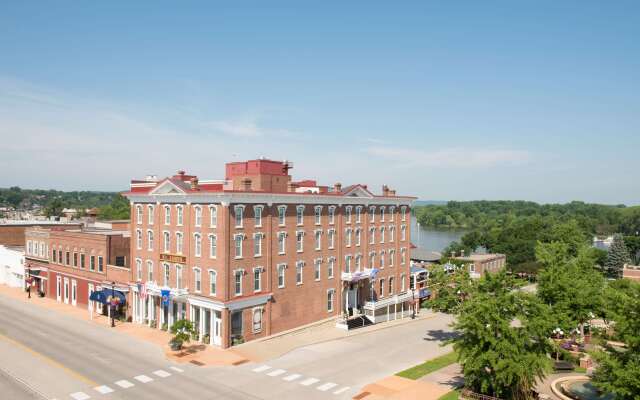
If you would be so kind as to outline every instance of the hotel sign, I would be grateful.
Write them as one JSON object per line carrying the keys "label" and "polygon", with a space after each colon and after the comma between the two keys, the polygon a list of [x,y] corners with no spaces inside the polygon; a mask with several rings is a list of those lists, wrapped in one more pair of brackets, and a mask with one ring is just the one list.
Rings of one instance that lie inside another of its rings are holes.
{"label": "hotel sign", "polygon": [[186,256],[177,255],[164,253],[160,253],[160,261],[175,263],[186,264]]}

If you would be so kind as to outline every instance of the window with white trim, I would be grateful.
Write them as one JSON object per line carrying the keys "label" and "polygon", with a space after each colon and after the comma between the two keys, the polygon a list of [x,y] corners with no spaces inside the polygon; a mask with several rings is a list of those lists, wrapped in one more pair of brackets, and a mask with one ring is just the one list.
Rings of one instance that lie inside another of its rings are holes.
{"label": "window with white trim", "polygon": [[238,228],[242,228],[243,226],[243,220],[244,206],[242,205],[237,205],[234,207],[235,227]]}
{"label": "window with white trim", "polygon": [[347,206],[346,208],[345,206],[345,219],[347,224],[351,223],[352,208],[351,206]]}
{"label": "window with white trim", "polygon": [[239,296],[242,295],[242,281],[243,271],[241,270],[236,270],[234,274],[234,292],[235,296]]}
{"label": "window with white trim", "polygon": [[334,277],[335,259],[334,257],[330,257],[328,261],[327,274],[329,279],[333,278]]}
{"label": "window with white trim", "polygon": [[182,266],[180,265],[175,265],[176,275],[176,288],[178,289],[182,288]]}
{"label": "window with white trim", "polygon": [[374,268],[375,266],[375,253],[373,252],[372,251],[369,255],[369,268]]}
{"label": "window with white trim", "polygon": [[148,223],[149,225],[153,225],[154,224],[155,214],[155,209],[154,205],[148,205]]}
{"label": "window with white trim", "polygon": [[356,246],[360,246],[361,244],[361,228],[356,228],[355,231],[355,244]]}
{"label": "window with white trim", "polygon": [[215,228],[213,227],[217,227],[217,214],[218,214],[217,210],[217,206],[213,205],[211,205],[209,206],[210,218],[210,227]]}
{"label": "window with white trim", "polygon": [[282,206],[278,206],[278,222],[279,226],[285,226],[286,208],[287,208],[286,205],[280,205]]}
{"label": "window with white trim", "polygon": [[390,235],[389,241],[393,243],[395,240],[395,226],[390,226],[389,229],[389,237]]}
{"label": "window with white trim", "polygon": [[304,265],[302,261],[298,261],[297,263],[296,261],[296,283],[297,285],[301,285],[303,282],[303,265]]}
{"label": "window with white trim", "polygon": [[315,206],[314,210],[315,216],[315,223],[316,225],[320,225],[321,224],[322,206]]}
{"label": "window with white trim", "polygon": [[327,292],[327,311],[329,312],[333,312],[334,294],[335,290],[333,289],[329,289]]}
{"label": "window with white trim", "polygon": [[147,233],[147,237],[148,247],[147,247],[149,251],[152,251],[154,247],[154,234],[152,230],[148,230]]}
{"label": "window with white trim", "polygon": [[401,221],[404,222],[406,221],[406,216],[407,208],[408,207],[405,206],[401,207]]}
{"label": "window with white trim", "polygon": [[258,257],[262,255],[262,242],[263,234],[261,233],[255,233],[254,236],[254,257]]}
{"label": "window with white trim", "polygon": [[200,293],[201,291],[201,272],[200,268],[196,268],[198,267],[194,268],[194,289],[196,293]]}
{"label": "window with white trim", "polygon": [[406,248],[402,248],[401,251],[401,261],[400,263],[401,265],[405,265],[406,261]]}
{"label": "window with white trim", "polygon": [[402,225],[401,228],[401,241],[405,241],[406,239],[406,225]]}
{"label": "window with white trim", "polygon": [[380,208],[380,222],[384,222],[385,220],[385,208],[386,207],[382,206]]}
{"label": "window with white trim", "polygon": [[254,206],[254,226],[257,227],[262,227],[262,216],[264,207],[261,205],[258,205]]}
{"label": "window with white trim", "polygon": [[381,251],[380,254],[380,267],[382,270],[385,266],[385,255],[384,251]]}
{"label": "window with white trim", "polygon": [[143,247],[142,241],[143,242],[142,236],[142,232],[140,229],[136,229],[136,245],[137,249],[141,250]]}
{"label": "window with white trim", "polygon": [[242,258],[243,251],[243,243],[244,235],[240,234],[236,234],[234,237],[235,247],[234,245],[235,251],[235,258]]}
{"label": "window with white trim", "polygon": [[138,224],[142,224],[143,216],[143,210],[142,205],[136,205],[136,223]]}
{"label": "window with white trim", "polygon": [[184,208],[182,205],[178,205],[176,206],[177,214],[177,225],[179,226],[183,225],[184,217]]}
{"label": "window with white trim", "polygon": [[345,271],[346,273],[350,273],[351,271],[351,261],[352,257],[351,255],[347,255],[346,257],[345,255]]}
{"label": "window with white trim", "polygon": [[369,244],[375,244],[375,227],[370,227],[369,230]]}
{"label": "window with white trim", "polygon": [[149,260],[148,259],[146,263],[147,265],[147,281],[152,282],[153,280],[153,261]]}
{"label": "window with white trim", "polygon": [[334,229],[330,229],[328,232],[328,248],[330,249],[334,249],[335,243],[335,231]]}
{"label": "window with white trim", "polygon": [[383,226],[381,227],[380,228],[380,243],[384,243],[385,241],[385,227]]}
{"label": "window with white trim", "polygon": [[209,257],[212,258],[216,258],[217,256],[217,236],[213,234],[209,234],[209,249],[210,249],[209,253]]}
{"label": "window with white trim", "polygon": [[357,206],[356,209],[356,223],[360,223],[361,222],[362,206]]}
{"label": "window with white trim", "polygon": [[395,218],[395,206],[390,206],[389,209],[389,220],[390,222],[394,222]]}
{"label": "window with white trim", "polygon": [[137,281],[141,281],[142,279],[142,260],[140,259],[136,259],[136,277]]}
{"label": "window with white trim", "polygon": [[279,254],[285,254],[286,246],[286,233],[284,232],[279,232],[278,235],[278,248]]}
{"label": "window with white trim", "polygon": [[171,206],[169,205],[165,205],[164,208],[164,224],[166,225],[170,225],[171,223]]}
{"label": "window with white trim", "polygon": [[176,232],[176,253],[181,254],[182,254],[183,250],[183,234],[180,232]]}
{"label": "window with white trim", "polygon": [[355,269],[356,271],[360,271],[361,270],[362,262],[362,256],[361,254],[357,254],[355,258]]}
{"label": "window with white trim", "polygon": [[379,281],[379,296],[380,298],[384,297],[384,293],[385,281],[382,277]]}
{"label": "window with white trim", "polygon": [[321,250],[321,243],[322,231],[320,230],[316,230],[315,233],[315,250]]}
{"label": "window with white trim", "polygon": [[372,223],[375,222],[375,206],[370,206],[369,211],[370,216],[368,221]]}
{"label": "window with white trim", "polygon": [[284,288],[285,286],[285,274],[286,264],[280,264],[277,266],[278,280],[278,288]]}
{"label": "window with white trim", "polygon": [[314,277],[316,281],[319,281],[321,277],[321,264],[322,260],[320,259],[316,259],[314,262]]}
{"label": "window with white trim", "polygon": [[195,233],[194,236],[194,255],[197,257],[201,257],[202,253],[202,237],[200,233]]}
{"label": "window with white trim", "polygon": [[165,287],[169,287],[170,279],[170,264],[166,263],[163,264],[164,274],[163,279],[163,283]]}
{"label": "window with white trim", "polygon": [[216,294],[217,288],[217,275],[216,271],[210,270],[209,271],[209,294],[213,296],[217,295]]}
{"label": "window with white trim", "polygon": [[170,233],[166,231],[164,231],[163,234],[163,239],[164,237],[163,244],[163,249],[165,253],[170,252]]}
{"label": "window with white trim", "polygon": [[195,226],[196,227],[201,227],[202,225],[202,207],[199,205],[198,205],[194,207],[194,216],[195,222],[194,220]]}
{"label": "window with white trim", "polygon": [[389,277],[389,288],[388,293],[389,295],[393,295],[394,291],[394,277]]}
{"label": "window with white trim", "polygon": [[305,206],[303,205],[298,205],[296,208],[296,217],[297,225],[299,226],[303,225],[304,221],[304,210]]}
{"label": "window with white trim", "polygon": [[345,246],[347,247],[351,247],[351,228],[347,228],[345,231]]}
{"label": "window with white trim", "polygon": [[297,252],[303,252],[304,250],[304,232],[302,231],[297,231],[296,234],[296,248]]}
{"label": "window with white trim", "polygon": [[336,207],[334,206],[330,206],[328,209],[328,216],[329,224],[332,225],[335,223],[335,213]]}
{"label": "window with white trim", "polygon": [[253,280],[253,286],[254,292],[260,292],[261,290],[261,274],[262,268],[260,267],[256,267],[258,268],[254,268],[253,273],[254,273]]}
{"label": "window with white trim", "polygon": [[395,249],[391,249],[390,251],[389,249],[389,266],[392,267],[394,266],[395,256]]}
{"label": "window with white trim", "polygon": [[404,274],[402,274],[400,280],[401,278],[401,292],[405,292],[406,290],[406,275]]}
{"label": "window with white trim", "polygon": [[262,326],[262,309],[261,307],[257,307],[252,310],[252,325],[253,333],[257,333],[261,332]]}

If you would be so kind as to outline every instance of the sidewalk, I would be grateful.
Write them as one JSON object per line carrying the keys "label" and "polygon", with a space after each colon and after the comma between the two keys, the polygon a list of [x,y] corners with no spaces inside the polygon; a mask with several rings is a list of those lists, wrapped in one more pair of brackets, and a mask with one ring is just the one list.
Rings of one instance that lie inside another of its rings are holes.
{"label": "sidewalk", "polygon": [[7,297],[60,313],[117,331],[157,345],[163,350],[167,358],[177,363],[192,363],[203,366],[224,365],[237,365],[251,360],[231,349],[222,349],[197,343],[185,346],[182,351],[176,352],[170,350],[168,343],[172,335],[159,329],[152,329],[144,325],[116,321],[115,328],[110,328],[110,318],[93,313],[93,319],[85,306],[74,307],[69,304],[61,303],[46,297],[42,298],[32,294],[31,298],[27,299],[27,293],[19,288],[11,288],[0,284],[0,296]]}
{"label": "sidewalk", "polygon": [[251,341],[234,347],[235,352],[250,360],[262,362],[266,360],[280,357],[297,348],[344,338],[356,336],[384,329],[392,328],[397,326],[416,321],[433,318],[436,315],[431,311],[421,310],[421,312],[413,321],[410,317],[372,325],[366,327],[348,331],[336,328],[336,319],[334,318],[318,322],[294,329],[276,334],[269,337]]}
{"label": "sidewalk", "polygon": [[394,375],[365,386],[358,395],[354,396],[353,399],[380,400],[436,400],[451,390],[441,385],[426,381],[418,380],[412,380]]}

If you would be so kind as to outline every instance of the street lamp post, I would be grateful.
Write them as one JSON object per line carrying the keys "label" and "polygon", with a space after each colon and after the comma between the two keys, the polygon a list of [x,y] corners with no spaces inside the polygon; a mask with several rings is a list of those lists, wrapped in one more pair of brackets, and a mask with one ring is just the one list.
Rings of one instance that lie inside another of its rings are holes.
{"label": "street lamp post", "polygon": [[111,283],[112,287],[111,305],[111,327],[115,327],[115,303],[116,305],[114,294],[115,296],[115,282],[113,282]]}
{"label": "street lamp post", "polygon": [[27,264],[27,279],[26,281],[27,285],[27,289],[28,297],[30,300],[31,296],[31,283],[30,268],[30,264]]}

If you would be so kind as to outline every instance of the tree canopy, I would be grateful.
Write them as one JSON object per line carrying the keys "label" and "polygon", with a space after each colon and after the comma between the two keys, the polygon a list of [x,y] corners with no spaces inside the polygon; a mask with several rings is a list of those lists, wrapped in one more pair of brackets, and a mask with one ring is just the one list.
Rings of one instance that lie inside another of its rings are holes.
{"label": "tree canopy", "polygon": [[128,200],[123,196],[121,194],[117,194],[113,199],[111,203],[105,206],[99,208],[98,214],[98,218],[102,220],[111,220],[130,219],[130,204]]}
{"label": "tree canopy", "polygon": [[623,236],[618,234],[613,236],[613,241],[608,253],[605,264],[605,270],[608,276],[616,278],[622,276],[623,265],[631,262],[631,258],[628,250],[624,242]]}

